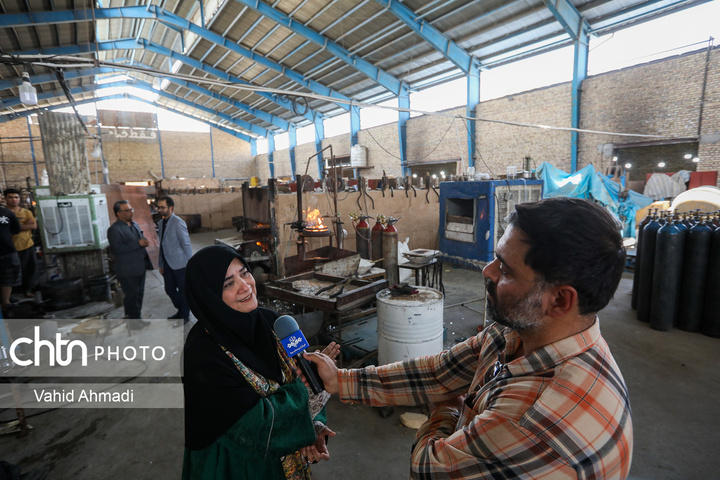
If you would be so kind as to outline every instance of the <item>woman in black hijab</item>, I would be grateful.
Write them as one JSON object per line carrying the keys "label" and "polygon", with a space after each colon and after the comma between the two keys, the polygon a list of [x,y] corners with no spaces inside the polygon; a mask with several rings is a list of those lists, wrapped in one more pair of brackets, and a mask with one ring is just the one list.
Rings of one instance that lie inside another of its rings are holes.
{"label": "woman in black hijab", "polygon": [[[324,425],[324,404],[329,396],[324,392],[314,396],[297,376],[294,361],[288,358],[272,329],[277,314],[258,305],[255,283],[246,261],[233,249],[227,246],[216,245],[201,249],[187,263],[185,290],[189,306],[198,321],[189,333],[184,347],[185,447],[182,479],[310,479],[308,462],[329,458],[324,439],[335,434]],[[337,356],[340,346],[333,344],[325,350],[332,356]]]}

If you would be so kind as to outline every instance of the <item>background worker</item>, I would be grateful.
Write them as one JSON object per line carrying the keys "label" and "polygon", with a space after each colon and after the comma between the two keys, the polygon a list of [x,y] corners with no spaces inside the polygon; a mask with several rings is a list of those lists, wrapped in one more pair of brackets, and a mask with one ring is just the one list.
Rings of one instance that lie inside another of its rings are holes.
{"label": "background worker", "polygon": [[23,294],[27,297],[33,297],[32,291],[36,286],[37,282],[36,271],[36,253],[33,238],[33,232],[37,227],[37,223],[33,214],[30,210],[21,206],[21,191],[9,188],[4,191],[8,209],[14,213],[20,224],[20,233],[13,235],[12,239],[18,254],[21,266],[21,273],[22,277],[20,287]]}
{"label": "background worker", "polygon": [[176,320],[172,327],[179,327],[185,325],[189,320],[189,308],[185,295],[185,274],[187,262],[192,256],[192,250],[186,222],[174,214],[174,200],[168,196],[161,196],[157,202],[157,208],[162,217],[158,227],[160,243],[159,256],[159,270],[164,279],[165,291],[170,298],[177,312],[167,320]]}

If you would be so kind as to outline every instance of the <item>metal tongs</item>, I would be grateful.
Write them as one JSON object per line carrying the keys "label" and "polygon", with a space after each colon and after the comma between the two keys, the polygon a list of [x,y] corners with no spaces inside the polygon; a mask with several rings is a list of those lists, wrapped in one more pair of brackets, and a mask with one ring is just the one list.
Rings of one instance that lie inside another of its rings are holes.
{"label": "metal tongs", "polygon": [[315,292],[315,297],[338,286],[342,284],[342,286],[338,292],[334,293],[329,296],[331,298],[335,298],[342,294],[345,288],[352,280],[357,279],[357,274],[352,274],[346,278],[329,286],[323,288]]}

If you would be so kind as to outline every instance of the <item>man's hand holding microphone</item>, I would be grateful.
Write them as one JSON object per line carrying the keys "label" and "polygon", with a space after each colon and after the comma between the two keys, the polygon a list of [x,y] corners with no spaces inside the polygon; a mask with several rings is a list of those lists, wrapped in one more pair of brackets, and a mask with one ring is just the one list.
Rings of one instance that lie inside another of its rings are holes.
{"label": "man's hand holding microphone", "polygon": [[[331,394],[336,394],[339,392],[338,383],[338,369],[333,359],[325,353],[317,352],[305,352],[302,357],[316,366],[318,375],[323,382],[325,391]],[[309,386],[308,380],[298,368],[298,373],[301,377],[304,383]],[[336,345],[337,349],[339,350],[339,345]]]}

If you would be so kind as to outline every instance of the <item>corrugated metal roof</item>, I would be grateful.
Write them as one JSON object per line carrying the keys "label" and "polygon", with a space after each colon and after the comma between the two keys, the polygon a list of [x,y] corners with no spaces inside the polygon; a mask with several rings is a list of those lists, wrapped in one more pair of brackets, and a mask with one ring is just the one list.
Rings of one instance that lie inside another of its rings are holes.
{"label": "corrugated metal roof", "polygon": [[[280,95],[235,88],[240,85],[286,90],[300,95],[314,93],[360,101],[380,101],[393,96],[401,82],[417,90],[463,75],[461,69],[393,12],[386,0],[277,0],[271,3],[245,0],[204,0],[202,12],[197,0],[172,0],[139,5],[138,0],[106,0],[93,10],[93,3],[64,0],[0,0],[0,45],[3,61],[0,65],[0,114],[9,119],[34,109],[17,103],[20,74],[27,69],[40,96],[39,108],[67,102],[51,71],[32,62],[23,62],[17,55],[44,53],[60,54],[106,63],[77,68],[66,65],[67,84],[77,101],[103,96],[102,84],[93,91],[94,80],[119,74],[124,66],[140,66],[158,73],[126,72],[143,89],[147,83],[163,89],[167,95],[159,97],[156,103],[170,109],[185,112],[211,124],[222,125],[252,137],[259,135],[248,124],[281,133],[289,122],[304,126],[312,120],[312,114],[335,115],[348,109],[337,102],[316,98],[294,103]],[[456,45],[487,69],[572,43],[572,39],[542,0],[406,0],[400,4],[409,12],[410,22],[422,22]],[[706,0],[573,0],[573,4],[595,32],[615,30],[639,21],[701,3]],[[162,81],[174,73],[187,76],[177,82]],[[228,82],[224,84],[203,83],[202,79]],[[178,60],[181,68],[172,71]]]}

